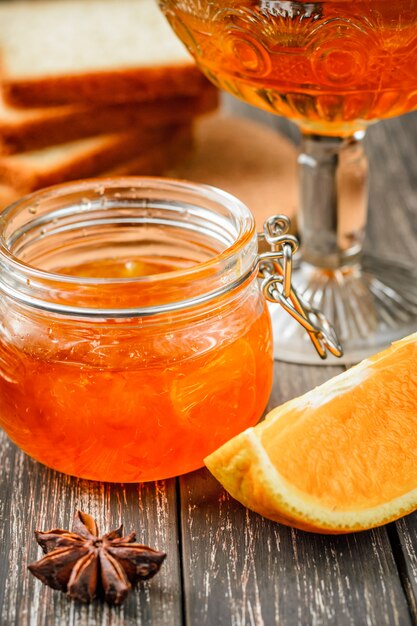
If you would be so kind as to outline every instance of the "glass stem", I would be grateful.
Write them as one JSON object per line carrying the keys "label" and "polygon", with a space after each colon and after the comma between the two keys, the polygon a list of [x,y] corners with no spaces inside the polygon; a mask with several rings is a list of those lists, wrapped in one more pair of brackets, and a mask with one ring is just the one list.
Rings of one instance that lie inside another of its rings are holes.
{"label": "glass stem", "polygon": [[301,189],[300,198],[299,227],[303,261],[319,267],[335,269],[358,264],[360,257],[366,225],[368,188],[368,164],[362,143],[364,132],[360,132],[351,137],[330,137],[308,134],[304,134],[299,159]]}

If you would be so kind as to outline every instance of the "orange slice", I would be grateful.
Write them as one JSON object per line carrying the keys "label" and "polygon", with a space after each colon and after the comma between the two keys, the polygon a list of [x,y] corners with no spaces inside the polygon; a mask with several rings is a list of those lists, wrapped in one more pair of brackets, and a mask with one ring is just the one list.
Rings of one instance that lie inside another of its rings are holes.
{"label": "orange slice", "polygon": [[314,532],[331,533],[344,533],[363,530],[390,522],[417,508],[417,332],[311,391],[272,410],[264,421],[233,438],[205,459],[206,465],[232,496],[251,509],[278,522]]}

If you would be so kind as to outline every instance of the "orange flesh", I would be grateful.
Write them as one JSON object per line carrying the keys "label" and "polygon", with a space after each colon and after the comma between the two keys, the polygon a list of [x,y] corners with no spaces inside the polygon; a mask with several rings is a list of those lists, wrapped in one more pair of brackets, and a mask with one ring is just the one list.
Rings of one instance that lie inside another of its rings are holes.
{"label": "orange flesh", "polygon": [[221,0],[189,0],[186,5],[178,0],[167,0],[166,5],[173,15],[167,14],[175,31],[186,43],[209,78],[223,88],[253,105],[294,120],[308,131],[329,135],[348,135],[365,126],[366,122],[404,113],[417,107],[417,18],[414,4],[408,0],[356,0],[331,0],[319,2],[276,3],[257,0],[231,0],[226,4]]}
{"label": "orange flesh", "polygon": [[416,410],[417,384],[417,343],[410,343],[397,348],[393,347],[381,366],[378,358],[369,359],[370,368],[363,372],[364,376],[363,382],[345,394],[341,393],[317,407],[307,405],[305,409],[296,409],[284,415],[274,422],[273,418],[258,427],[261,431],[261,440],[266,452],[277,470],[287,481],[304,493],[320,500],[321,504],[335,510],[349,510],[349,504],[358,510],[387,502],[416,488],[415,473],[417,462],[417,414]]}
{"label": "orange flesh", "polygon": [[[223,306],[222,315],[202,318],[193,323],[168,322],[162,329],[136,318],[125,324],[113,320],[103,325],[49,318],[33,312],[17,317],[17,332],[4,333],[0,339],[0,424],[17,444],[30,455],[47,465],[66,473],[97,480],[131,482],[159,479],[187,472],[203,465],[203,458],[227,440],[259,419],[266,405],[272,382],[272,351],[269,316],[264,302],[252,284],[238,306]],[[171,259],[112,260],[61,269],[63,273],[79,276],[123,277],[158,273],[179,268],[180,260],[174,266]],[[120,284],[120,299],[125,303],[128,296]]]}

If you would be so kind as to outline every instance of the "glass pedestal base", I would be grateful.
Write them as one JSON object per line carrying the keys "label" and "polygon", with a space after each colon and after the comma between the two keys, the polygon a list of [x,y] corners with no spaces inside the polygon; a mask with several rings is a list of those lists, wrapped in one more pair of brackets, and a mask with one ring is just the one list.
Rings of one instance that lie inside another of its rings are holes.
{"label": "glass pedestal base", "polygon": [[334,325],[344,351],[343,358],[336,358],[330,355],[325,361],[319,358],[308,336],[303,329],[278,306],[270,305],[274,336],[274,353],[275,359],[294,363],[320,365],[353,364],[387,347],[391,342],[417,331],[417,270],[413,267],[393,261],[379,259],[369,256],[363,256],[361,266],[332,270],[318,268],[302,262],[293,272],[293,285],[306,301],[322,311]]}

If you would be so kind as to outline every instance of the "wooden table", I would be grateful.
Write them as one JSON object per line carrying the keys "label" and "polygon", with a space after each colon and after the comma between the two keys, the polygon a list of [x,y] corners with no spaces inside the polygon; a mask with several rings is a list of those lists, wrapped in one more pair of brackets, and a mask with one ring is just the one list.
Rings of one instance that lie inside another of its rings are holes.
{"label": "wooden table", "polygon": [[[205,469],[178,478],[153,484],[132,485],[102,484],[75,479],[50,471],[25,456],[2,433],[0,455],[0,626],[131,626],[135,625],[164,626],[308,626],[312,625],[359,626],[406,626],[417,623],[417,514],[373,531],[339,537],[311,535],[276,524],[250,512],[230,498]],[[167,552],[168,556],[158,576],[132,593],[123,607],[115,609],[96,603],[86,607],[67,600],[64,595],[44,587],[26,571],[26,565],[41,556],[33,535],[34,528],[68,527],[76,507],[94,515],[103,531],[115,528],[123,517],[126,530],[136,529],[140,541]],[[378,124],[369,130],[368,141],[372,172],[369,242],[375,252],[417,260],[417,114]],[[274,388],[269,403],[270,408],[319,384],[343,369],[339,367],[306,367],[276,363]],[[233,107],[283,128],[283,122],[233,103]]]}

